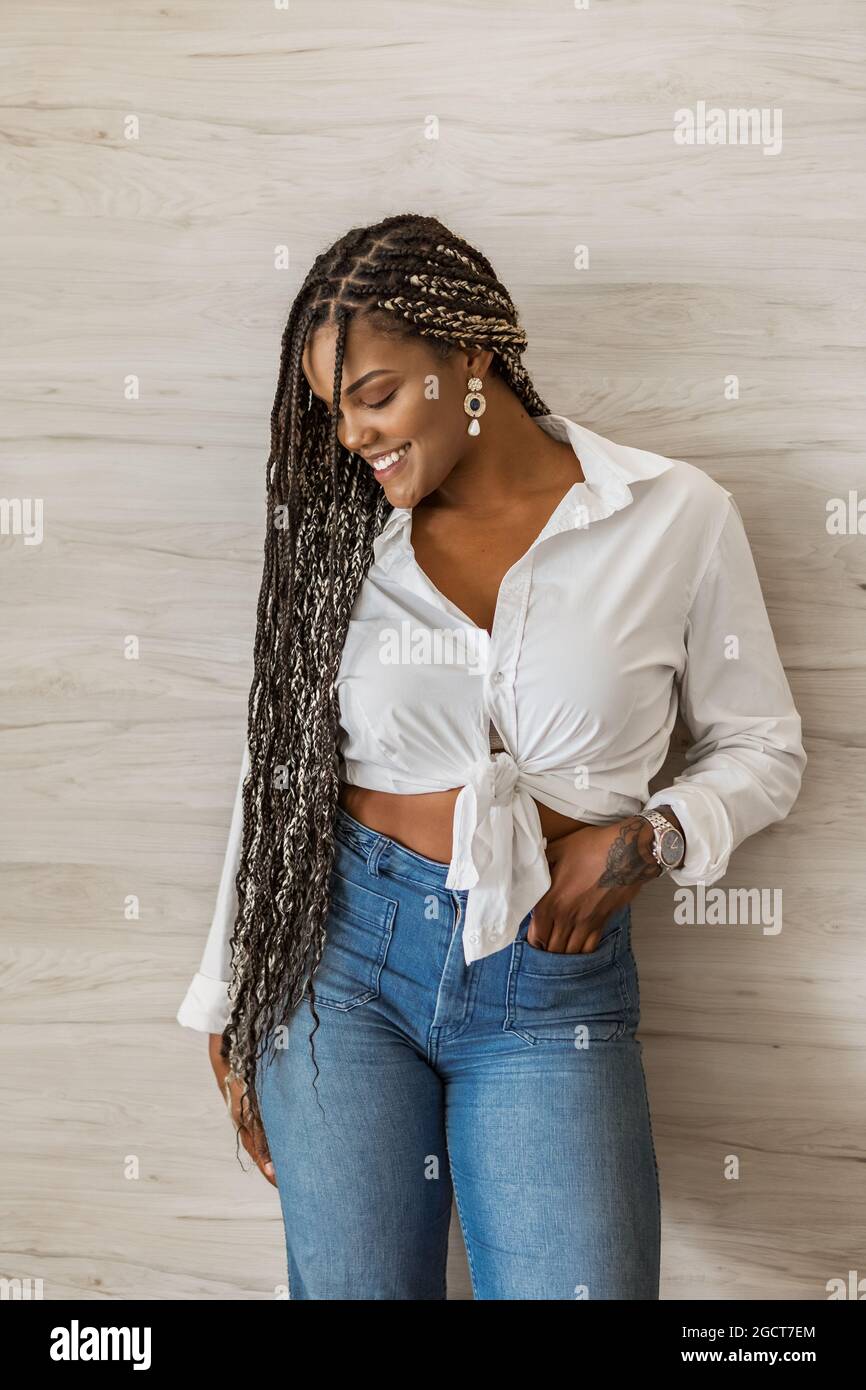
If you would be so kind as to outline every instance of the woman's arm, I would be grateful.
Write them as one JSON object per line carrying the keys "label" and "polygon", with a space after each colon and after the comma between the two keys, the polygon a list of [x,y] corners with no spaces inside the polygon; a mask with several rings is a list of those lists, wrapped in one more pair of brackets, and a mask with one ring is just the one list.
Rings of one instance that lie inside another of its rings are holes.
{"label": "woman's arm", "polygon": [[245,742],[241,768],[237,786],[226,853],[222,869],[214,914],[198,972],[194,976],[176,1016],[181,1025],[212,1034],[222,1033],[229,1019],[231,1010],[228,995],[231,972],[230,941],[238,906],[235,882],[239,867],[243,838],[243,785],[250,767],[249,750]]}
{"label": "woman's arm", "polygon": [[[732,852],[745,838],[787,815],[797,797],[807,759],[801,740],[801,723],[777,650],[749,544],[737,505],[729,494],[729,509],[692,600],[686,622],[687,661],[679,683],[680,708],[694,740],[686,754],[687,770],[650,797],[643,810],[659,809],[682,833],[687,846],[681,866],[666,871],[678,885],[711,884],[726,872]],[[593,951],[609,914],[633,899],[645,882],[663,872],[652,857],[652,826],[636,815],[607,826],[589,826],[555,840],[547,847],[552,886],[536,906],[527,938],[529,944],[559,951]]]}
{"label": "woman's arm", "polygon": [[684,886],[713,883],[726,872],[731,855],[743,840],[788,814],[798,796],[807,759],[803,745],[801,722],[777,649],[750,546],[736,501],[729,495],[730,508],[693,599],[686,623],[687,663],[679,684],[680,708],[694,740],[686,753],[687,769],[649,799],[643,810],[670,808],[677,817],[687,843],[681,867],[667,871],[675,883]]}

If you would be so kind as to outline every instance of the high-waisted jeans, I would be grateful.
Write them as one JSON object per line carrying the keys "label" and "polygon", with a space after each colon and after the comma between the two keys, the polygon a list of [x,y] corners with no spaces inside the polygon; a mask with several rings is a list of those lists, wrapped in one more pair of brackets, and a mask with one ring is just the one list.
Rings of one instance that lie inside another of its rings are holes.
{"label": "high-waisted jeans", "polygon": [[439,1300],[446,1298],[445,1274],[453,1193],[456,1200],[476,1300],[658,1299],[660,1251],[660,1195],[640,1042],[638,976],[630,941],[630,907],[610,915],[593,953],[549,953],[527,943],[528,915],[510,946],[466,966],[461,938],[468,891],[446,889],[447,865],[426,858],[357,822],[338,805],[326,945],[313,982],[320,1022],[309,1047],[314,1022],[306,998],[276,1032],[258,1066],[257,1091],[283,1209],[290,1299]]}

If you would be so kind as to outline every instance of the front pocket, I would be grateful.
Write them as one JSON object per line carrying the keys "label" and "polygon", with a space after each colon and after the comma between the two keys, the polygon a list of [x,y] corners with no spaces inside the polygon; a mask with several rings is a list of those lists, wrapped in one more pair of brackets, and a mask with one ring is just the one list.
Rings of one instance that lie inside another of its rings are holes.
{"label": "front pocket", "polygon": [[316,1005],[345,1010],[359,1006],[378,996],[380,974],[386,958],[398,904],[396,900],[332,871],[330,882],[330,899],[325,928],[326,937],[321,960],[313,978],[314,1001]]}
{"label": "front pocket", "polygon": [[529,945],[525,939],[513,943],[508,983],[505,1026],[531,1043],[568,1040],[579,1050],[594,1041],[610,1041],[624,1035],[632,1005],[628,973],[623,965],[624,934],[621,916],[615,913],[595,951],[588,953],[549,952]]}

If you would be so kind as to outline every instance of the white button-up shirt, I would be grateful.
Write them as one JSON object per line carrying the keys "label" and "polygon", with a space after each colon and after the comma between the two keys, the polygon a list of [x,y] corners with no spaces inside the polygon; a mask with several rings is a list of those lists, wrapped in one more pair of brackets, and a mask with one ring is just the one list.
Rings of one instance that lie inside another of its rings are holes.
{"label": "white button-up shirt", "polygon": [[[687,845],[684,863],[669,874],[678,885],[712,884],[725,873],[731,854],[741,841],[788,813],[798,794],[806,761],[798,713],[780,660],[741,517],[731,493],[693,465],[607,440],[570,419],[552,414],[535,419],[551,436],[571,442],[585,475],[567,491],[529,550],[506,572],[499,591],[491,634],[478,628],[419,568],[411,543],[412,509],[393,508],[373,545],[374,559],[353,607],[338,678],[341,778],[351,784],[401,794],[462,788],[455,802],[448,888],[469,890],[462,934],[467,964],[510,945],[523,918],[552,884],[536,800],[576,820],[603,825],[667,803],[682,823]],[[216,909],[201,965],[176,1016],[182,1025],[219,1032],[228,1020],[229,942],[238,906],[234,885],[243,837],[242,787],[250,765],[245,748]],[[669,785],[648,796],[648,783],[664,762],[679,705],[694,740],[686,754],[687,769]],[[502,735],[503,751],[490,751],[491,725]]]}

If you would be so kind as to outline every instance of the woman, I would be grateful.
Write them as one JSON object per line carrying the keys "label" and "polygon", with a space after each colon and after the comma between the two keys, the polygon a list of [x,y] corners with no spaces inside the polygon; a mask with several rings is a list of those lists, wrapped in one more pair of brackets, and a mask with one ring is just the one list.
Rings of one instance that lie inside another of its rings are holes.
{"label": "woman", "polygon": [[[204,958],[177,1019],[211,1034],[211,1059],[247,1151],[280,1192],[292,1299],[443,1299],[452,1192],[457,1200],[476,1299],[658,1298],[660,1206],[640,1042],[638,977],[630,939],[630,905],[643,884],[665,872],[682,887],[716,881],[741,840],[789,813],[806,765],[799,720],[775,645],[741,518],[731,495],[695,466],[615,443],[546,408],[520,359],[527,344],[513,302],[487,259],[433,218],[405,214],[348,233],[315,262],[293,305],[283,339],[268,469],[268,520],[245,751],[219,899]],[[664,761],[679,702],[694,737],[685,774],[649,798],[647,783]]]}

